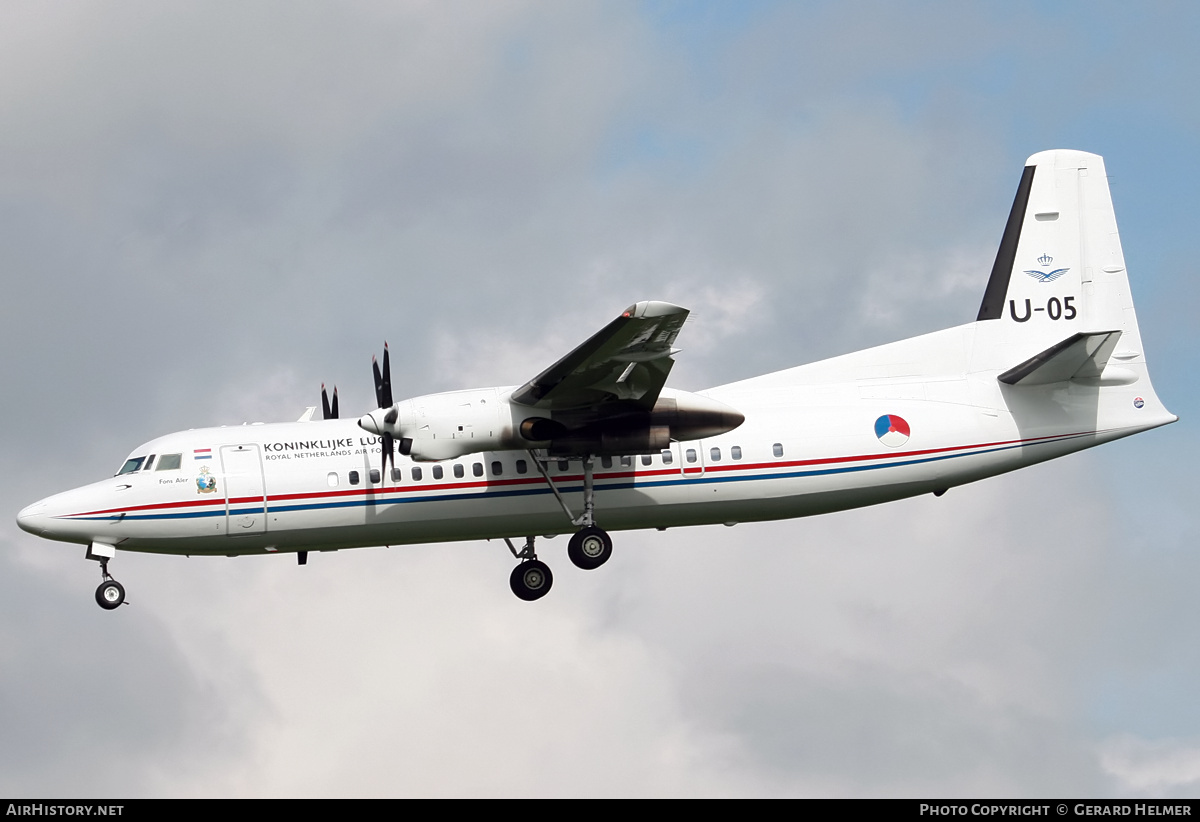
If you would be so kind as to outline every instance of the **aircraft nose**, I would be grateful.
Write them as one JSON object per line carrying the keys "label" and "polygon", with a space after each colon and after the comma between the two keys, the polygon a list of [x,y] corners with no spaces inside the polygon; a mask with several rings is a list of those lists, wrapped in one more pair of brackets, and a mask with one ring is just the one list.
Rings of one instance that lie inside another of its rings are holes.
{"label": "aircraft nose", "polygon": [[17,514],[17,524],[22,530],[39,536],[45,533],[47,517],[47,503],[43,500],[25,507]]}

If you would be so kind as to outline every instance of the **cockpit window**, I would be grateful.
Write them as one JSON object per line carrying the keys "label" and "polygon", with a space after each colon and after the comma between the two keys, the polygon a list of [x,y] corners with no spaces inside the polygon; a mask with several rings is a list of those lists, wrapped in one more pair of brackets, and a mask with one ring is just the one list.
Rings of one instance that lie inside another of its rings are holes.
{"label": "cockpit window", "polygon": [[118,470],[117,476],[135,472],[141,467],[146,458],[144,455],[128,459],[119,471]]}
{"label": "cockpit window", "polygon": [[156,470],[160,471],[171,470],[178,470],[181,466],[181,460],[182,454],[164,454],[159,459]]}

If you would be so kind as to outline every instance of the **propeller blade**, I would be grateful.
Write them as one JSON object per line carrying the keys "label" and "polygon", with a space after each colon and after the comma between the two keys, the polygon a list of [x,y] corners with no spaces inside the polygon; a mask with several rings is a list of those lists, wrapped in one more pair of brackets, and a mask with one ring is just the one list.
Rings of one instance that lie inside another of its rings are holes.
{"label": "propeller blade", "polygon": [[385,432],[382,436],[382,478],[385,483],[388,475],[388,463],[391,459],[393,469],[395,465],[394,458],[394,439],[392,434]]}
{"label": "propeller blade", "polygon": [[389,349],[385,340],[385,348],[383,361],[382,384],[382,389],[383,393],[381,407],[389,407],[393,405],[393,399],[391,386],[390,363]]}
{"label": "propeller blade", "polygon": [[[395,424],[397,417],[391,386],[390,363],[390,355],[388,346],[385,340],[382,370],[377,359],[373,358],[372,366],[377,400],[380,409],[386,409],[383,419],[385,425]],[[395,443],[393,434],[384,429],[381,434],[382,468],[383,473],[386,477],[389,460],[395,468],[394,453],[394,447]],[[378,430],[378,423],[374,422],[370,429]],[[369,415],[373,421],[373,415]]]}
{"label": "propeller blade", "polygon": [[384,407],[383,398],[383,381],[379,365],[377,359],[373,357],[372,363],[377,403],[380,408]]}
{"label": "propeller blade", "polygon": [[325,385],[322,384],[321,394],[322,402],[323,419],[338,419],[338,398],[336,386],[333,394],[332,407],[327,394]]}

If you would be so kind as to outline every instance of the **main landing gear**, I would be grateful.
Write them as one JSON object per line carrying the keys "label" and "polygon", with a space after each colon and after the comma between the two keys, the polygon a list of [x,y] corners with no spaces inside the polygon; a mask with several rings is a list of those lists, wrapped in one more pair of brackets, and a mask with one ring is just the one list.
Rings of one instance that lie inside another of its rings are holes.
{"label": "main landing gear", "polygon": [[125,602],[125,591],[122,585],[110,576],[108,572],[108,562],[115,554],[115,546],[92,542],[89,546],[87,552],[87,559],[97,560],[100,564],[103,581],[96,591],[95,596],[98,605],[105,610],[114,610]]}
{"label": "main landing gear", "polygon": [[583,528],[572,536],[568,545],[568,556],[572,563],[581,569],[590,570],[600,567],[612,556],[612,541],[606,531],[594,526]]}
{"label": "main landing gear", "polygon": [[553,583],[553,576],[548,566],[536,558],[535,537],[531,535],[526,538],[526,543],[519,552],[507,537],[505,541],[513,555],[522,561],[513,570],[510,576],[510,587],[516,596],[525,601],[535,601],[548,593]]}
{"label": "main landing gear", "polygon": [[[583,458],[584,478],[584,511],[580,517],[574,516],[551,479],[543,462],[531,450],[530,454],[572,525],[583,526],[570,538],[567,554],[572,563],[579,568],[586,570],[596,569],[608,561],[612,554],[612,540],[606,531],[594,524],[594,491],[593,456]],[[510,586],[517,597],[526,601],[536,600],[548,593],[554,578],[548,566],[536,558],[535,536],[528,536],[522,549],[518,551],[509,539],[504,538],[511,552],[521,562],[510,575]]]}

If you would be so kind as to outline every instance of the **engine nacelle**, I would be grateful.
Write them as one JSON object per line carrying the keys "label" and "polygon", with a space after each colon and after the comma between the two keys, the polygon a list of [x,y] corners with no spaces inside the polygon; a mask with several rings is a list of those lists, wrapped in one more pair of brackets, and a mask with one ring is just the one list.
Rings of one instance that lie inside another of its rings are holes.
{"label": "engine nacelle", "polygon": [[635,410],[590,421],[586,412],[569,412],[526,418],[517,426],[517,431],[526,442],[524,447],[541,447],[556,455],[620,455],[652,453],[669,448],[671,441],[686,441],[716,436],[738,427],[744,420],[744,415],[724,403],[700,395],[664,389],[651,412]]}
{"label": "engine nacelle", "polygon": [[705,396],[664,389],[651,412],[634,409],[608,414],[597,411],[552,412],[511,402],[512,388],[485,388],[441,393],[405,400],[362,417],[358,425],[373,434],[391,433],[402,452],[417,461],[438,461],[485,451],[544,448],[556,455],[618,455],[651,453],[669,448],[671,440],[692,440],[715,436],[738,427],[745,417],[731,407]]}
{"label": "engine nacelle", "polygon": [[398,402],[390,408],[377,410],[359,419],[359,426],[375,434],[390,433],[395,437],[401,452],[419,461],[435,461],[454,458],[476,452],[530,447],[516,434],[507,398],[512,389],[484,388],[427,395]]}

